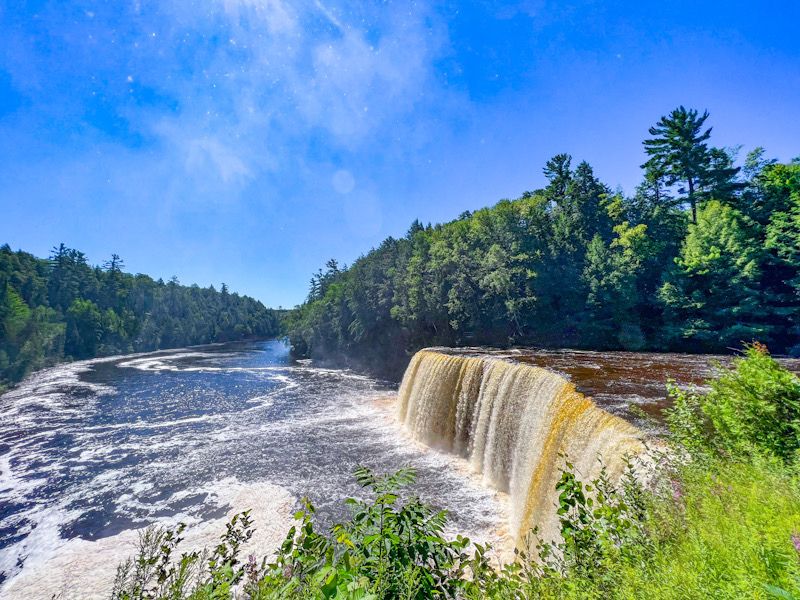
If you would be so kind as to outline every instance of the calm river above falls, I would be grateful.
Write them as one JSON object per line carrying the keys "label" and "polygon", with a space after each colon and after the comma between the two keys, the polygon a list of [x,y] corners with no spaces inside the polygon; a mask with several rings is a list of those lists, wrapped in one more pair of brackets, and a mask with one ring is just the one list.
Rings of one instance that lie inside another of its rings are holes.
{"label": "calm river above falls", "polygon": [[[360,493],[351,473],[361,463],[384,473],[410,464],[419,470],[415,490],[424,499],[450,511],[454,529],[477,539],[503,543],[503,495],[483,486],[459,459],[427,449],[409,439],[394,418],[393,397],[398,386],[347,371],[318,368],[306,361],[292,362],[283,342],[272,341],[221,345],[94,360],[62,365],[38,373],[0,398],[0,582],[2,598],[48,598],[57,591],[72,599],[80,580],[81,597],[105,597],[117,563],[133,553],[139,529],[154,523],[173,524],[181,520],[191,525],[186,539],[195,545],[213,545],[231,512],[250,508],[258,531],[249,550],[268,554],[289,528],[289,517],[299,497],[309,495],[326,525],[343,516],[341,499]],[[682,384],[699,382],[710,373],[709,357],[620,353],[516,351],[491,353],[559,370],[610,411],[629,417],[628,405],[638,404],[651,411],[664,402],[664,380],[671,376]]]}

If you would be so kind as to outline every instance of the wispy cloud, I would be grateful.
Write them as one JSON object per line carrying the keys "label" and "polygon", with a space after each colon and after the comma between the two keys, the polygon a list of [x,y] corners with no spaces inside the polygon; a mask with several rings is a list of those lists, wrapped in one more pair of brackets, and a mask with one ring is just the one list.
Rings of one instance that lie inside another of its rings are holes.
{"label": "wispy cloud", "polygon": [[[171,34],[184,37],[187,31],[204,32],[208,29],[225,30],[226,40],[206,46],[203,64],[193,64],[192,76],[179,84],[178,97],[184,98],[180,112],[169,118],[176,126],[166,128],[161,117],[158,130],[169,139],[169,145],[178,148],[186,142],[196,147],[198,138],[225,180],[234,181],[264,170],[287,167],[299,160],[310,160],[308,142],[352,152],[379,140],[386,145],[386,123],[396,128],[396,138],[402,134],[402,128],[413,126],[407,119],[433,82],[431,64],[442,43],[438,33],[427,24],[425,10],[375,9],[366,20],[364,14],[351,15],[318,2],[286,3],[275,0],[222,0],[220,14],[211,9],[206,14],[187,16],[188,7],[181,7],[172,15],[177,23],[188,23],[188,27],[177,27]],[[191,139],[185,135],[185,122],[199,135]]]}
{"label": "wispy cloud", "polygon": [[[77,14],[54,3],[36,15],[39,37],[15,38],[7,44],[26,67],[11,70],[16,86],[44,105],[30,108],[40,120],[62,96],[72,114],[56,109],[51,126],[70,121],[89,131],[89,139],[99,135],[123,146],[142,139],[153,160],[172,165],[171,172],[184,175],[190,185],[228,188],[229,198],[259,176],[316,162],[322,146],[334,154],[368,151],[373,144],[383,152],[414,151],[397,140],[419,125],[410,118],[418,104],[430,101],[434,81],[432,63],[442,47],[442,32],[431,26],[431,14],[425,6],[390,5],[334,5],[315,0],[291,3],[280,0],[219,0],[207,2],[134,3],[122,17],[107,11]],[[64,66],[54,48],[78,61]],[[52,46],[43,53],[42,43]]]}
{"label": "wispy cloud", "polygon": [[226,13],[236,21],[240,22],[252,15],[256,16],[266,24],[271,35],[294,31],[297,25],[297,20],[291,5],[280,0],[221,0]]}

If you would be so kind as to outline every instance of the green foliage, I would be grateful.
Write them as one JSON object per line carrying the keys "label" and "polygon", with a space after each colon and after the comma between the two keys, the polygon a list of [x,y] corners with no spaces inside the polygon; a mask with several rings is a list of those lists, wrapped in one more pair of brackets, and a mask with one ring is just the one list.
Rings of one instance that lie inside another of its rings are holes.
{"label": "green foliage", "polygon": [[69,307],[66,314],[68,335],[65,346],[65,351],[68,355],[79,359],[92,357],[96,355],[98,345],[104,329],[103,316],[97,306],[91,300],[76,299]]}
{"label": "green foliage", "polygon": [[674,406],[668,412],[668,421],[676,440],[696,456],[711,454],[738,459],[758,457],[776,459],[788,464],[797,460],[800,447],[800,379],[777,363],[762,345],[754,344],[746,348],[744,357],[735,359],[731,369],[722,369],[706,394],[672,388]]}
{"label": "green foliage", "polygon": [[33,311],[9,282],[4,286],[0,286],[0,391],[8,383],[21,379],[33,370],[45,366],[51,362],[51,357],[60,353],[64,342],[64,325],[57,322],[55,311],[42,306],[34,307]]}
{"label": "green foliage", "polygon": [[724,352],[746,340],[760,339],[778,351],[800,354],[800,164],[765,159],[761,150],[749,154],[741,171],[735,164],[735,152],[709,146],[708,114],[680,107],[659,121],[644,144],[650,158],[644,166],[643,181],[632,198],[612,193],[584,161],[574,166],[570,154],[556,154],[544,167],[547,186],[433,227],[415,220],[404,239],[390,238],[346,268],[332,262],[314,276],[308,299],[286,323],[295,353],[309,357],[342,359],[399,376],[413,350],[432,345],[513,345]]}
{"label": "green foliage", "polygon": [[614,227],[615,238],[607,245],[598,234],[594,236],[587,248],[583,277],[588,286],[587,305],[595,315],[591,326],[587,327],[587,332],[596,345],[607,345],[609,340],[625,349],[638,350],[646,345],[640,322],[635,317],[639,298],[638,279],[644,266],[655,249],[647,233],[647,225],[642,223],[633,227],[626,221]]}
{"label": "green foliage", "polygon": [[763,253],[749,221],[735,209],[715,200],[709,202],[700,209],[696,224],[691,225],[673,269],[660,291],[660,296],[667,309],[669,325],[664,332],[670,339],[686,341],[692,347],[703,350],[737,346],[743,341],[766,338],[771,331],[768,308],[763,304],[758,285],[761,275],[760,269],[763,259]]}
{"label": "green foliage", "polygon": [[518,549],[513,563],[494,568],[486,561],[486,548],[477,545],[470,566],[471,579],[463,585],[461,598],[612,598],[623,583],[625,568],[647,564],[656,552],[648,531],[651,498],[645,490],[632,463],[620,481],[614,485],[603,467],[600,477],[590,483],[583,483],[577,477],[572,464],[567,460],[557,487],[559,497],[556,509],[559,516],[560,538],[554,541],[537,541],[537,530],[532,531],[526,543],[536,551],[532,556]]}
{"label": "green foliage", "polygon": [[451,598],[468,584],[464,569],[473,561],[465,551],[469,542],[466,538],[444,539],[446,515],[423,504],[416,497],[402,501],[397,492],[415,479],[414,470],[405,469],[388,476],[378,476],[365,468],[359,468],[355,474],[358,482],[373,494],[372,501],[348,499],[353,517],[345,523],[334,526],[329,537],[317,533],[314,526],[314,508],[308,500],[303,500],[303,508],[295,514],[296,524],[290,530],[276,555],[258,565],[253,557],[243,565],[239,559],[241,545],[252,535],[252,524],[247,513],[234,516],[219,546],[212,553],[195,551],[174,557],[185,526],[180,525],[174,530],[148,529],[141,536],[138,556],[120,565],[112,596],[113,600],[189,600],[230,598],[237,589],[250,599],[307,598],[347,598],[372,599],[385,598],[424,599],[437,597]]}
{"label": "green foliage", "polygon": [[609,590],[613,588],[613,574],[609,568],[621,561],[640,560],[646,559],[651,552],[644,529],[645,506],[641,487],[637,481],[634,468],[630,464],[619,489],[611,482],[605,469],[601,469],[601,475],[589,485],[578,480],[571,465],[568,461],[557,486],[559,497],[560,530],[562,542],[554,545],[557,560],[549,566],[553,573],[585,579]]}
{"label": "green foliage", "polygon": [[184,539],[180,537],[186,526],[180,523],[175,529],[149,528],[140,535],[138,555],[118,567],[111,596],[112,600],[219,600],[231,598],[233,591],[245,576],[249,565],[242,565],[239,559],[241,546],[251,538],[253,533],[253,524],[248,511],[233,516],[228,524],[219,544],[211,551],[182,553],[175,561],[173,557],[179,545]]}
{"label": "green foliage", "polygon": [[275,336],[279,331],[278,315],[253,299],[229,293],[225,285],[219,293],[215,289],[181,286],[175,280],[168,283],[141,275],[130,275],[122,271],[123,261],[115,254],[103,269],[89,266],[83,253],[62,245],[54,249],[49,260],[40,260],[24,252],[13,252],[7,245],[0,247],[0,388],[20,380],[33,370],[65,360],[247,338]]}
{"label": "green foliage", "polygon": [[298,525],[291,530],[275,559],[265,565],[246,590],[251,598],[305,597],[312,598],[394,598],[423,599],[436,597],[451,598],[463,584],[467,539],[460,537],[448,541],[443,534],[446,515],[423,504],[415,497],[402,502],[398,494],[399,489],[412,482],[416,476],[413,470],[405,469],[388,476],[378,476],[362,466],[355,473],[357,481],[372,492],[374,498],[369,502],[353,499],[347,501],[352,511],[352,517],[347,523],[334,525],[330,537],[318,535],[313,526],[313,507],[305,500],[305,508],[295,515]]}
{"label": "green foliage", "polygon": [[763,463],[752,465],[719,460],[708,463],[690,463],[675,469],[670,477],[664,476],[659,490],[652,497],[648,513],[648,530],[655,552],[649,560],[623,567],[614,596],[621,598],[769,598],[768,588],[782,589],[796,597],[800,592],[800,555],[795,544],[800,525],[800,486],[794,470]]}

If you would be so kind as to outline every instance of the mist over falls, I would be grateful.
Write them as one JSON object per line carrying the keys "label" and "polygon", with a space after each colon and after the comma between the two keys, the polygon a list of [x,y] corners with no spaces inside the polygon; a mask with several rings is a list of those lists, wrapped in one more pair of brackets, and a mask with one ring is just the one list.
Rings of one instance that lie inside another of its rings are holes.
{"label": "mist over falls", "polygon": [[644,449],[640,431],[628,422],[603,410],[575,389],[574,385],[558,374],[539,367],[486,356],[468,357],[423,349],[414,356],[405,374],[398,396],[398,417],[417,440],[466,458],[487,484],[510,495],[510,528],[518,544],[533,527],[538,525],[544,537],[552,540],[557,519],[554,508],[558,494],[556,486],[566,455],[584,480],[589,481],[597,477],[603,464],[612,480],[619,478],[625,467],[626,456],[640,454]]}

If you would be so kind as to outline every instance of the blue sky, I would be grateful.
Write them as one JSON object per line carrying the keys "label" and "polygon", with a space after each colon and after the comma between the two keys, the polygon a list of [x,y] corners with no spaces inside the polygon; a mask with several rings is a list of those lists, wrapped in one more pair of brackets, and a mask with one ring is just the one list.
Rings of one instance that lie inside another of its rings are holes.
{"label": "blue sky", "polygon": [[336,2],[328,0],[19,1],[0,4],[0,241],[44,257],[59,242],[84,250],[94,264],[117,252],[129,270],[204,285],[223,282],[272,306],[293,306],[305,297],[309,276],[331,256],[348,263],[389,235],[402,236],[414,218],[434,223],[543,185],[542,165],[554,153],[566,151],[591,163],[604,182],[631,192],[639,180],[643,137],[658,117],[680,104],[710,110],[716,145],[765,146],[769,155],[785,160],[800,154],[800,2],[619,2]]}

